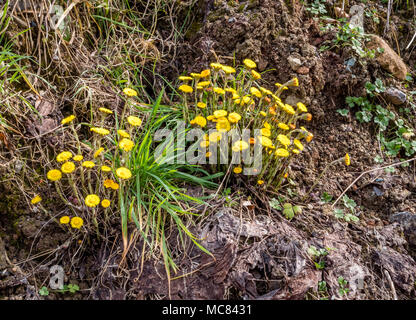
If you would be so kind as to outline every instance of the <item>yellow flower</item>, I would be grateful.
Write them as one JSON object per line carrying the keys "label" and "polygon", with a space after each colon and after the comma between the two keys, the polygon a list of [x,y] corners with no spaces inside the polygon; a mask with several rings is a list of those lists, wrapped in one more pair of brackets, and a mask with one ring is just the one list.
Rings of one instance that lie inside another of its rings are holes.
{"label": "yellow flower", "polygon": [[278,148],[275,153],[277,155],[275,156],[282,157],[287,157],[289,156],[289,152],[285,149],[281,148]]}
{"label": "yellow flower", "polygon": [[227,118],[219,118],[216,125],[216,129],[219,131],[229,131],[231,128],[229,121],[228,122]]}
{"label": "yellow flower", "polygon": [[206,119],[210,121],[214,121],[215,120],[215,116],[213,115],[209,115],[209,117],[208,115]]}
{"label": "yellow flower", "polygon": [[228,112],[225,110],[218,110],[214,111],[214,116],[217,118],[222,118],[227,116]]}
{"label": "yellow flower", "polygon": [[261,77],[260,73],[256,72],[255,70],[251,70],[251,73],[254,79],[257,80],[261,78]]}
{"label": "yellow flower", "polygon": [[179,76],[179,78],[178,79],[182,81],[188,81],[193,80],[193,78],[189,76]]}
{"label": "yellow flower", "polygon": [[112,110],[102,107],[100,107],[99,110],[100,111],[107,114],[112,114],[113,112]]}
{"label": "yellow flower", "polygon": [[[275,85],[279,88],[283,85],[280,83],[275,83]],[[289,87],[285,86],[284,85],[283,90],[288,90],[288,88]]]}
{"label": "yellow flower", "polygon": [[222,68],[223,66],[222,64],[218,63],[211,63],[210,66],[212,68],[218,70]]}
{"label": "yellow flower", "polygon": [[101,203],[101,204],[103,208],[107,208],[109,207],[111,203],[110,200],[106,199],[103,199]]}
{"label": "yellow flower", "polygon": [[83,156],[81,155],[77,155],[73,157],[73,160],[78,162],[83,160]]}
{"label": "yellow flower", "polygon": [[206,108],[206,103],[200,102],[198,102],[197,104],[197,108],[198,107],[202,109]]}
{"label": "yellow flower", "polygon": [[110,172],[111,170],[111,168],[107,166],[103,165],[102,167],[101,165],[101,170],[104,172]]}
{"label": "yellow flower", "polygon": [[234,173],[236,174],[240,174],[242,172],[242,168],[238,166],[239,167],[235,167],[233,170]]}
{"label": "yellow flower", "polygon": [[202,81],[198,83],[198,86],[202,87],[206,87],[210,85],[210,81]]}
{"label": "yellow flower", "polygon": [[235,89],[231,88],[225,88],[224,91],[234,94],[237,94],[237,91]]}
{"label": "yellow flower", "polygon": [[252,95],[257,97],[260,98],[262,97],[262,95],[259,89],[255,88],[256,87],[251,87],[250,90],[250,92]]}
{"label": "yellow flower", "polygon": [[82,227],[83,223],[83,219],[79,217],[73,217],[71,220],[71,227],[76,229],[80,229]]}
{"label": "yellow flower", "polygon": [[111,187],[115,182],[111,179],[106,179],[103,184],[105,188],[111,188]]}
{"label": "yellow flower", "polygon": [[214,90],[213,91],[218,94],[222,95],[225,94],[225,90],[221,88],[217,87],[216,87],[212,89]]}
{"label": "yellow flower", "polygon": [[228,114],[228,119],[230,123],[237,123],[240,119],[241,121],[241,115],[235,112]]}
{"label": "yellow flower", "polygon": [[241,141],[237,141],[233,146],[232,149],[235,153],[236,152],[242,151],[248,149],[249,145],[247,142],[240,140]]}
{"label": "yellow flower", "polygon": [[72,173],[75,169],[75,164],[73,162],[67,161],[69,162],[65,162],[61,167],[61,171],[64,173],[68,173],[66,174]]}
{"label": "yellow flower", "polygon": [[130,135],[124,130],[121,129],[116,132],[122,137],[125,138],[130,138]]}
{"label": "yellow flower", "polygon": [[206,126],[207,122],[207,120],[202,116],[196,116],[194,120],[191,121],[191,124],[196,124],[201,127],[202,127],[202,128]]}
{"label": "yellow flower", "polygon": [[183,92],[186,93],[191,93],[193,92],[193,88],[191,86],[183,84],[184,85],[179,86],[179,88],[178,89]]}
{"label": "yellow flower", "polygon": [[345,159],[345,163],[347,167],[348,166],[351,164],[350,159],[350,157],[348,153],[346,153],[345,157],[344,161]]}
{"label": "yellow flower", "polygon": [[298,87],[299,85],[298,77],[297,79],[296,77],[294,78],[290,81],[288,85],[291,86],[293,86]]}
{"label": "yellow flower", "polygon": [[42,199],[39,195],[36,195],[35,197],[31,199],[31,204],[33,204],[33,205],[38,203],[43,200]]}
{"label": "yellow flower", "polygon": [[119,189],[119,184],[115,182],[113,182],[110,186],[111,189],[115,190]]}
{"label": "yellow flower", "polygon": [[92,127],[90,130],[101,135],[107,135],[111,132],[110,131],[104,128]]}
{"label": "yellow flower", "polygon": [[260,111],[260,115],[263,115],[261,116],[266,117],[267,115],[267,113],[263,111]]}
{"label": "yellow flower", "polygon": [[291,115],[294,115],[296,113],[292,106],[288,104],[285,104],[283,110],[287,113]]}
{"label": "yellow flower", "polygon": [[213,132],[211,133],[210,133],[208,138],[210,142],[217,142],[221,140],[222,136],[223,135],[219,132]]}
{"label": "yellow flower", "polygon": [[283,123],[278,123],[278,127],[283,130],[289,130],[289,126],[287,124]]}
{"label": "yellow flower", "polygon": [[256,63],[250,59],[245,59],[243,62],[243,63],[247,68],[252,69],[253,69],[257,67]]}
{"label": "yellow flower", "polygon": [[210,142],[206,140],[202,140],[204,141],[201,141],[200,146],[203,148],[207,148],[209,146]]}
{"label": "yellow flower", "polygon": [[95,165],[95,163],[91,161],[84,161],[82,164],[83,167],[89,168],[93,168]]}
{"label": "yellow flower", "polygon": [[295,140],[293,142],[296,147],[301,151],[305,148],[304,147],[301,142],[297,139],[293,139]]}
{"label": "yellow flower", "polygon": [[62,216],[60,219],[60,223],[63,224],[68,224],[70,221],[70,217],[68,216]]}
{"label": "yellow flower", "polygon": [[75,119],[75,115],[71,115],[67,117],[63,119],[62,118],[61,124],[63,125],[71,122]]}
{"label": "yellow flower", "polygon": [[129,88],[125,88],[124,90],[123,88],[123,93],[127,95],[128,96],[132,97],[133,96],[137,96],[137,92],[133,89]]}
{"label": "yellow flower", "polygon": [[67,161],[68,160],[72,158],[72,153],[68,151],[64,151],[64,152],[59,153],[57,156],[56,160],[59,162]]}
{"label": "yellow flower", "polygon": [[98,195],[94,194],[90,194],[85,197],[85,204],[89,207],[93,207],[97,206],[100,202],[100,199]]}
{"label": "yellow flower", "polygon": [[264,136],[260,136],[258,137],[261,144],[266,147],[272,147],[273,145],[272,141],[268,138]]}
{"label": "yellow flower", "polygon": [[62,174],[61,171],[60,171],[56,169],[54,169],[50,170],[47,174],[47,178],[52,181],[57,181],[61,179],[62,178]]}
{"label": "yellow flower", "polygon": [[103,149],[105,148],[101,147],[94,153],[93,157],[96,158],[105,150]]}
{"label": "yellow flower", "polygon": [[257,184],[260,185],[264,184],[264,181],[263,180],[259,180],[258,179]]}
{"label": "yellow flower", "polygon": [[209,69],[206,69],[202,71],[201,72],[200,74],[202,78],[204,78],[210,76],[211,73]]}
{"label": "yellow flower", "polygon": [[253,99],[252,99],[248,96],[244,96],[242,99],[242,105],[246,104],[250,104],[254,102]]}
{"label": "yellow flower", "polygon": [[201,74],[199,73],[191,73],[190,76],[196,79],[197,79],[201,78]]}
{"label": "yellow flower", "polygon": [[310,143],[313,138],[315,136],[313,134],[309,132],[308,136],[304,139],[309,143],[309,141]]}
{"label": "yellow flower", "polygon": [[207,152],[205,156],[208,158],[213,154],[211,152]]}
{"label": "yellow flower", "polygon": [[280,143],[286,147],[290,145],[290,140],[287,136],[280,134],[279,134],[277,138]]}
{"label": "yellow flower", "polygon": [[272,128],[270,124],[267,122],[264,123],[264,128],[266,128],[270,130]]}
{"label": "yellow flower", "polygon": [[128,123],[133,126],[140,126],[142,124],[142,120],[139,118],[135,116],[129,116],[127,119]]}
{"label": "yellow flower", "polygon": [[266,137],[270,137],[271,135],[271,130],[267,128],[262,128],[261,130],[261,134]]}
{"label": "yellow flower", "polygon": [[269,95],[273,94],[272,91],[269,90],[263,87],[260,87],[260,91],[264,94]]}
{"label": "yellow flower", "polygon": [[300,102],[298,102],[297,105],[299,111],[304,113],[308,112],[308,110],[304,104]]}
{"label": "yellow flower", "polygon": [[221,70],[222,69],[226,74],[231,74],[236,72],[235,68],[228,66],[222,66]]}
{"label": "yellow flower", "polygon": [[132,175],[131,171],[127,168],[123,167],[121,167],[116,170],[116,172],[117,176],[122,179],[129,179]]}
{"label": "yellow flower", "polygon": [[295,154],[299,154],[300,152],[301,151],[297,149],[293,149],[292,152]]}
{"label": "yellow flower", "polygon": [[134,142],[131,140],[127,138],[123,138],[119,143],[119,148],[127,152],[133,149],[134,145]]}

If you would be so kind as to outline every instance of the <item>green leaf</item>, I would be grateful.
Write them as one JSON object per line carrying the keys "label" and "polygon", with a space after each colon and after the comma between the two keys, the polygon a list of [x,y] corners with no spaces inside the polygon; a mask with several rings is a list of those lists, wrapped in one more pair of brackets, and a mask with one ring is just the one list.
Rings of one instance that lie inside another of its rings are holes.
{"label": "green leaf", "polygon": [[333,197],[332,195],[326,192],[323,192],[322,197],[321,195],[321,199],[324,203],[328,203],[332,201]]}
{"label": "green leaf", "polygon": [[270,207],[274,209],[279,210],[279,211],[282,210],[282,206],[281,208],[280,203],[276,198],[272,198],[269,202]]}
{"label": "green leaf", "polygon": [[47,296],[49,295],[49,291],[47,287],[43,286],[39,291],[39,294],[42,296]]}
{"label": "green leaf", "polygon": [[349,112],[349,110],[347,109],[340,109],[336,110],[339,114],[345,117],[348,116]]}

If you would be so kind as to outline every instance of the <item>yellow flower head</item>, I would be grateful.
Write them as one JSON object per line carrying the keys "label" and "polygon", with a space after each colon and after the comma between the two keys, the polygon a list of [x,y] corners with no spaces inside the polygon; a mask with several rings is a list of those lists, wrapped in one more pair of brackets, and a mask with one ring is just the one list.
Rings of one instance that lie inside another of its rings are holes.
{"label": "yellow flower head", "polygon": [[101,204],[103,208],[107,208],[109,207],[111,203],[110,200],[106,199],[103,199],[101,203]]}
{"label": "yellow flower head", "polygon": [[237,123],[240,119],[241,121],[241,115],[235,112],[233,112],[228,115],[228,121],[231,123]]}
{"label": "yellow flower head", "polygon": [[289,151],[286,151],[288,150],[282,148],[278,148],[275,152],[276,156],[281,157],[288,157],[289,155]]}
{"label": "yellow flower head", "polygon": [[280,143],[286,147],[288,147],[290,144],[291,143],[289,138],[285,135],[279,134],[277,138]]}
{"label": "yellow flower head", "polygon": [[211,63],[210,66],[212,68],[218,70],[222,68],[223,66],[222,64],[218,63]]}
{"label": "yellow flower head", "polygon": [[266,128],[270,130],[272,128],[270,124],[267,122],[264,123],[264,128]]}
{"label": "yellow flower head", "polygon": [[94,127],[93,126],[90,130],[94,132],[104,136],[104,135],[108,135],[110,132],[110,131],[104,128]]}
{"label": "yellow flower head", "polygon": [[103,149],[105,148],[101,147],[94,153],[93,157],[96,158],[105,150]]}
{"label": "yellow flower head", "polygon": [[123,88],[123,93],[127,95],[128,96],[132,97],[133,96],[137,96],[137,92],[133,89],[129,88],[125,88],[124,90]]}
{"label": "yellow flower head", "polygon": [[189,76],[179,76],[179,78],[178,79],[182,81],[188,81],[193,80],[193,78]]}
{"label": "yellow flower head", "polygon": [[67,161],[69,162],[65,162],[61,167],[61,171],[64,173],[68,173],[66,174],[72,173],[75,169],[75,164],[73,162]]}
{"label": "yellow flower head", "polygon": [[140,126],[142,124],[142,120],[139,118],[135,116],[129,116],[127,119],[128,123],[133,126]]}
{"label": "yellow flower head", "polygon": [[119,143],[119,148],[127,152],[133,149],[134,147],[134,142],[131,140],[127,138],[123,138]]}
{"label": "yellow flower head", "polygon": [[105,188],[111,188],[111,187],[115,182],[111,179],[106,179],[103,184]]}
{"label": "yellow flower head", "polygon": [[100,111],[107,114],[113,114],[113,111],[109,109],[102,107],[100,107],[99,110]]}
{"label": "yellow flower head", "polygon": [[267,137],[263,136],[260,136],[258,137],[261,144],[266,147],[270,147],[269,148],[273,146],[273,144],[271,140]]}
{"label": "yellow flower head", "polygon": [[207,120],[202,116],[196,116],[194,120],[191,121],[191,124],[195,124],[203,128],[204,127],[206,126],[207,122]]}
{"label": "yellow flower head", "polygon": [[297,149],[293,149],[292,152],[295,154],[299,154],[300,152],[301,151]]}
{"label": "yellow flower head", "polygon": [[247,68],[252,69],[253,69],[257,67],[256,63],[250,59],[245,59],[243,62],[243,63]]}
{"label": "yellow flower head", "polygon": [[130,135],[124,130],[121,129],[116,132],[123,138],[130,138]]}
{"label": "yellow flower head", "polygon": [[267,113],[263,111],[260,111],[260,115],[263,115],[261,116],[266,117],[267,115]]}
{"label": "yellow flower head", "polygon": [[84,200],[85,200],[85,204],[89,207],[95,207],[100,203],[100,199],[98,195],[94,194],[89,194],[91,195],[87,195]]}
{"label": "yellow flower head", "polygon": [[213,91],[218,94],[222,95],[225,94],[225,90],[221,88],[217,87],[216,87],[212,89],[214,90]]}
{"label": "yellow flower head", "polygon": [[42,199],[39,195],[36,195],[35,197],[31,199],[31,204],[33,204],[33,205],[38,203],[43,200]]}
{"label": "yellow flower head", "polygon": [[216,110],[213,115],[217,118],[222,118],[227,116],[228,112],[225,110]]}
{"label": "yellow flower head", "polygon": [[83,156],[81,155],[77,155],[73,157],[73,160],[78,162],[83,160]]}
{"label": "yellow flower head", "polygon": [[75,119],[75,115],[71,115],[67,117],[63,119],[62,118],[61,124],[64,125],[71,122]]}
{"label": "yellow flower head", "polygon": [[222,66],[221,70],[222,69],[226,74],[231,74],[236,72],[235,68],[228,66]]}
{"label": "yellow flower head", "polygon": [[309,132],[308,136],[304,139],[309,143],[310,142],[311,142],[314,136],[313,134]]}
{"label": "yellow flower head", "polygon": [[301,151],[305,148],[304,147],[301,142],[297,139],[293,139],[295,140],[293,142],[296,147]]}
{"label": "yellow flower head", "polygon": [[274,93],[273,92],[263,87],[260,87],[260,91],[264,94],[266,95],[270,95]]}
{"label": "yellow flower head", "polygon": [[62,174],[61,171],[60,171],[56,169],[53,169],[49,171],[48,170],[47,177],[50,181],[57,181],[61,179],[62,178]]}
{"label": "yellow flower head", "polygon": [[70,221],[70,217],[68,216],[62,216],[60,219],[60,223],[63,224],[68,224]]}
{"label": "yellow flower head", "polygon": [[210,121],[215,121],[213,122],[217,121],[214,119],[216,119],[214,115],[209,115],[209,117],[208,115],[206,119]]}
{"label": "yellow flower head", "polygon": [[104,172],[111,172],[111,168],[109,166],[103,165],[102,167],[101,165],[101,170]]}
{"label": "yellow flower head", "polygon": [[207,152],[205,156],[207,157],[205,158],[207,158],[211,157],[212,153],[211,152]]}
{"label": "yellow flower head", "polygon": [[344,159],[345,161],[345,165],[348,166],[351,164],[350,159],[350,157],[348,153],[347,152]]}
{"label": "yellow flower head", "polygon": [[210,142],[205,140],[203,141],[201,141],[200,146],[203,148],[207,148],[209,146]]}
{"label": "yellow flower head", "polygon": [[288,104],[285,104],[283,110],[287,113],[291,115],[294,115],[296,113],[292,106]]}
{"label": "yellow flower head", "polygon": [[202,81],[198,83],[198,87],[199,86],[203,88],[206,87],[210,85],[210,81]]}
{"label": "yellow flower head", "polygon": [[255,88],[256,87],[251,87],[250,89],[250,93],[254,96],[258,97],[256,98],[261,98],[262,96],[262,94],[259,89]]}
{"label": "yellow flower head", "polygon": [[211,73],[209,69],[206,69],[202,71],[201,72],[200,74],[202,78],[204,78],[210,76]]}
{"label": "yellow flower head", "polygon": [[76,229],[80,229],[82,227],[83,223],[83,219],[79,217],[73,217],[71,220],[71,227]]}
{"label": "yellow flower head", "polygon": [[197,108],[198,107],[202,109],[206,108],[206,103],[202,102],[198,102],[197,104]]}
{"label": "yellow flower head", "polygon": [[117,176],[122,179],[127,179],[131,178],[132,174],[130,170],[128,168],[124,167],[121,167],[116,170],[116,172]]}
{"label": "yellow flower head", "polygon": [[232,128],[231,127],[230,123],[227,118],[223,117],[225,118],[220,118],[217,120],[216,129],[219,131],[228,131]]}
{"label": "yellow flower head", "polygon": [[[278,88],[282,87],[282,84],[280,83],[275,83],[275,84]],[[288,90],[288,88],[289,87],[285,86],[281,89],[284,90]]]}
{"label": "yellow flower head", "polygon": [[209,138],[208,138],[210,142],[217,142],[221,140],[222,136],[221,132],[213,132],[209,134]]}
{"label": "yellow flower head", "polygon": [[241,140],[239,141],[238,141],[233,145],[232,150],[235,152],[239,152],[245,150],[249,148],[249,144],[246,142]]}
{"label": "yellow flower head", "polygon": [[278,127],[283,130],[289,130],[289,126],[287,124],[283,123],[278,123]]}
{"label": "yellow flower head", "polygon": [[263,180],[259,180],[258,179],[257,184],[260,185],[264,184],[264,181]]}
{"label": "yellow flower head", "polygon": [[271,130],[267,128],[262,128],[261,131],[262,136],[269,137],[271,136]]}
{"label": "yellow flower head", "polygon": [[235,167],[233,170],[234,173],[236,174],[240,174],[242,172],[242,168],[238,166],[239,167]]}
{"label": "yellow flower head", "polygon": [[193,88],[191,86],[183,84],[184,85],[179,86],[178,90],[179,90],[185,93],[191,93],[193,92]]}
{"label": "yellow flower head", "polygon": [[93,168],[95,165],[95,163],[91,161],[84,161],[82,164],[83,167],[89,168]]}
{"label": "yellow flower head", "polygon": [[251,74],[253,78],[254,79],[256,80],[261,79],[261,74],[254,70],[251,70]]}
{"label": "yellow flower head", "polygon": [[300,102],[297,103],[298,110],[303,113],[309,112],[308,111],[308,110],[304,104]]}
{"label": "yellow flower head", "polygon": [[297,79],[296,77],[292,79],[288,84],[290,86],[298,87],[299,85],[298,77]]}
{"label": "yellow flower head", "polygon": [[68,160],[72,158],[72,153],[68,151],[64,151],[64,152],[59,153],[57,156],[56,160],[59,162],[67,161]]}

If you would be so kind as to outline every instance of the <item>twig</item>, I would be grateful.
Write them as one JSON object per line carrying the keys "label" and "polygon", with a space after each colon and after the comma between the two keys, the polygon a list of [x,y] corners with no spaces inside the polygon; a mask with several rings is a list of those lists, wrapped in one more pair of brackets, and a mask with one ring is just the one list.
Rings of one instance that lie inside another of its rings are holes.
{"label": "twig", "polygon": [[383,270],[389,284],[392,291],[393,297],[394,300],[398,300],[396,292],[394,285],[394,284],[389,273],[385,268],[384,270]]}
{"label": "twig", "polygon": [[364,175],[367,173],[373,172],[379,170],[400,165],[404,163],[410,162],[416,160],[416,157],[414,158],[396,163],[381,167],[377,168],[373,168],[373,169],[362,172],[344,191],[341,194],[332,205],[332,207],[333,209],[336,204],[349,189]]}
{"label": "twig", "polygon": [[391,11],[392,0],[388,0],[387,18],[386,25],[384,31],[384,35],[386,35],[386,34],[389,30],[390,17]]}
{"label": "twig", "polygon": [[408,45],[405,49],[406,50],[408,50],[411,45],[415,39],[416,37],[416,30],[411,40]]}

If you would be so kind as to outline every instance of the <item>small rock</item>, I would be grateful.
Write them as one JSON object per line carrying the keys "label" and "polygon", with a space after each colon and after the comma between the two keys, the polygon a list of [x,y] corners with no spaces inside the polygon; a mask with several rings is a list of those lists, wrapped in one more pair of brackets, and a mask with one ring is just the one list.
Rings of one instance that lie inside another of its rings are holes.
{"label": "small rock", "polygon": [[289,56],[287,59],[290,66],[294,71],[298,70],[302,65],[302,63],[300,59],[292,56]]}
{"label": "small rock", "polygon": [[403,227],[405,236],[408,243],[413,246],[416,246],[416,215],[412,213],[406,211],[404,212],[399,212],[392,215],[389,217],[390,222],[395,222],[399,224]]}
{"label": "small rock", "polygon": [[301,66],[296,72],[299,74],[305,75],[309,73],[310,69],[309,68],[305,66]]}
{"label": "small rock", "polygon": [[355,5],[350,8],[350,12],[349,14],[351,18],[349,24],[351,28],[357,28],[357,27],[363,30],[364,32],[364,9],[362,6],[358,5]]}
{"label": "small rock", "polygon": [[286,103],[290,105],[295,106],[297,103],[301,101],[301,99],[293,95],[288,96],[285,100],[285,104]]}
{"label": "small rock", "polygon": [[[376,59],[380,66],[386,70],[391,73],[397,78],[401,80],[405,80],[408,71],[406,65],[403,61],[391,47],[380,37],[376,35],[370,35],[371,39],[367,46],[370,49],[375,49],[377,54]],[[379,48],[383,49],[381,53],[376,50]]]}
{"label": "small rock", "polygon": [[406,94],[402,91],[396,88],[391,87],[386,90],[385,94],[384,94],[386,99],[393,104],[397,106],[404,104],[406,101]]}

